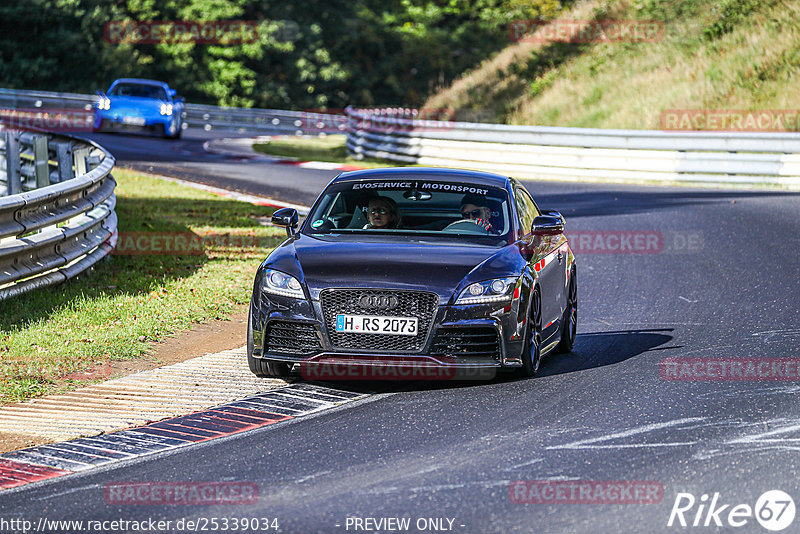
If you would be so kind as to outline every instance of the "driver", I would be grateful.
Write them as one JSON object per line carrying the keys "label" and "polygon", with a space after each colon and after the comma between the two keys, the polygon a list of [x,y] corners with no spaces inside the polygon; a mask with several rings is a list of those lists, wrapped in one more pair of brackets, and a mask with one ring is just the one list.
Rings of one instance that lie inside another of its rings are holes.
{"label": "driver", "polygon": [[490,232],[494,232],[489,220],[491,216],[491,209],[488,207],[486,199],[480,195],[471,193],[464,196],[461,202],[460,211],[463,219],[470,220]]}
{"label": "driver", "polygon": [[368,224],[364,226],[364,229],[393,229],[399,227],[400,217],[399,212],[396,202],[390,198],[378,196],[370,199],[368,207]]}

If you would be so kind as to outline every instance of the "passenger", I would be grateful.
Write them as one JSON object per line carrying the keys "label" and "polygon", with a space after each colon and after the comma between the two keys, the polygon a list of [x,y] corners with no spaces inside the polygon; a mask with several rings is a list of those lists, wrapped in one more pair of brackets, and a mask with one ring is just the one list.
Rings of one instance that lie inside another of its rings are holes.
{"label": "passenger", "polygon": [[368,207],[368,224],[364,226],[364,229],[392,229],[397,228],[400,222],[400,215],[396,202],[390,198],[378,196],[374,198],[370,199]]}
{"label": "passenger", "polygon": [[490,222],[491,215],[491,211],[485,198],[476,194],[468,194],[463,197],[461,204],[460,211],[463,219],[471,220],[488,231],[493,232],[492,226]]}

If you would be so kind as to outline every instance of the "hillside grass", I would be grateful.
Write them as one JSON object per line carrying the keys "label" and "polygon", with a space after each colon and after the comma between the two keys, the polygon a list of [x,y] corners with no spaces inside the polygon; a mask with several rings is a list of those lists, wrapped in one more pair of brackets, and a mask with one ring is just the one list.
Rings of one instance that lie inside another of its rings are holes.
{"label": "hillside grass", "polygon": [[193,234],[203,241],[202,254],[114,255],[96,265],[93,273],[58,286],[37,290],[3,302],[0,317],[0,403],[13,402],[82,385],[86,381],[70,378],[75,372],[96,369],[112,361],[138,358],[145,355],[153,342],[187,329],[194,323],[228,318],[235,308],[249,302],[256,268],[271,249],[285,238],[284,230],[262,224],[273,209],[231,200],[128,170],[118,169],[113,173],[118,183],[116,209],[121,243],[131,231],[143,235],[158,233]]}
{"label": "hillside grass", "polygon": [[642,0],[586,1],[557,18],[562,19],[631,19],[658,20],[664,23],[663,39],[654,43],[543,44],[526,42],[515,43],[428,100],[426,107],[453,107],[456,113],[479,110],[494,121],[503,123],[577,127],[659,129],[662,112],[668,110],[722,109],[731,110],[797,110],[800,78],[800,4],[778,0]]}

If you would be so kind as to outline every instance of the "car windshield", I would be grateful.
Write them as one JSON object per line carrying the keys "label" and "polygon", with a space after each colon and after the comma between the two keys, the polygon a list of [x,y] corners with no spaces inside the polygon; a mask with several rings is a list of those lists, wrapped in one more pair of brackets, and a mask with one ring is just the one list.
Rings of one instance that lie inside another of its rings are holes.
{"label": "car windshield", "polygon": [[167,100],[166,93],[162,87],[148,84],[120,83],[108,92],[110,96],[126,96],[165,100]]}
{"label": "car windshield", "polygon": [[417,234],[469,240],[489,244],[507,243],[512,229],[508,192],[504,189],[479,185],[411,179],[407,180],[346,182],[334,184],[325,191],[306,220],[302,232],[308,235],[329,234]]}

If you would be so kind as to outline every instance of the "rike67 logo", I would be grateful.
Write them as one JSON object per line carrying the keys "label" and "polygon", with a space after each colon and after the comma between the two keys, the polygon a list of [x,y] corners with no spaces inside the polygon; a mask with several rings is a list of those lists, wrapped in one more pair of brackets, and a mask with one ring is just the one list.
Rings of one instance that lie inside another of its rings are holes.
{"label": "rike67 logo", "polygon": [[720,493],[716,492],[711,497],[704,493],[698,500],[692,493],[677,493],[667,524],[668,527],[676,526],[685,527],[731,527],[735,528],[747,526],[746,531],[753,532],[754,526],[753,520],[769,531],[782,531],[792,524],[796,512],[795,503],[790,495],[780,490],[771,490],[762,494],[756,501],[754,506],[744,503],[734,504],[726,503]]}

